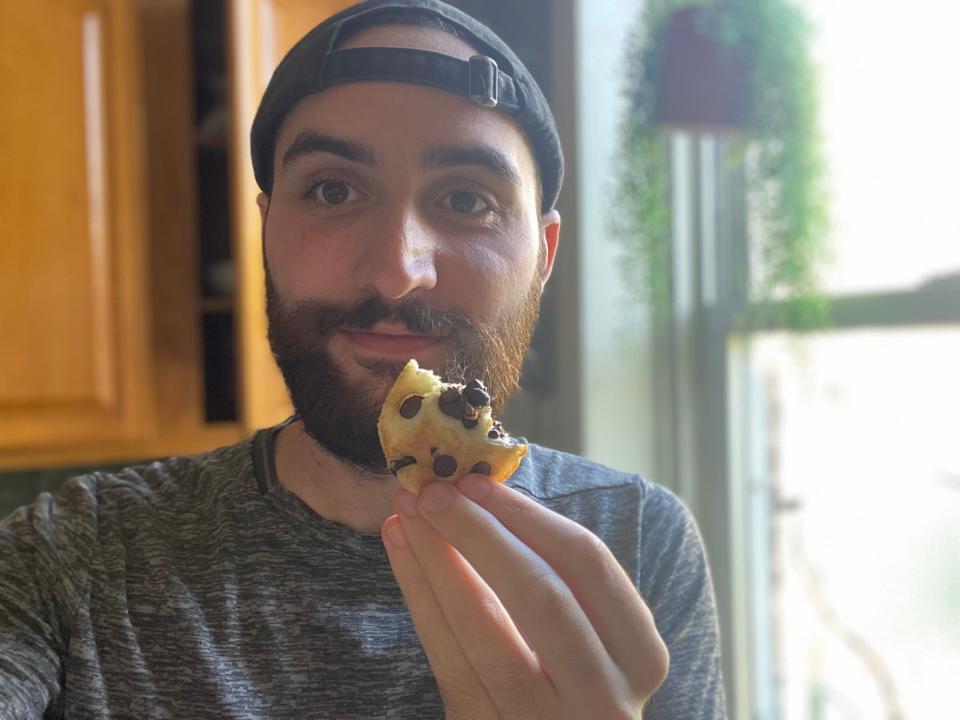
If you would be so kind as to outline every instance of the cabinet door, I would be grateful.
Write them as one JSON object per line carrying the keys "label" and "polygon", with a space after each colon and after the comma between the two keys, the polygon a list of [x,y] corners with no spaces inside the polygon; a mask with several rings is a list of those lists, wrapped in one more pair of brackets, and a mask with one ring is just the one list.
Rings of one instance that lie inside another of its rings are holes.
{"label": "cabinet door", "polygon": [[124,0],[34,0],[5,3],[0,32],[0,149],[4,170],[0,180],[0,449],[109,442],[140,437],[146,429],[146,311],[141,130],[135,5]]}
{"label": "cabinet door", "polygon": [[229,39],[232,131],[230,141],[234,239],[236,271],[240,407],[242,422],[250,429],[275,423],[290,415],[291,408],[281,376],[276,366],[268,345],[261,242],[261,221],[255,201],[259,191],[253,175],[249,151],[249,131],[260,99],[275,68],[286,53],[303,35],[324,19],[353,4],[353,0],[233,0],[230,4]]}

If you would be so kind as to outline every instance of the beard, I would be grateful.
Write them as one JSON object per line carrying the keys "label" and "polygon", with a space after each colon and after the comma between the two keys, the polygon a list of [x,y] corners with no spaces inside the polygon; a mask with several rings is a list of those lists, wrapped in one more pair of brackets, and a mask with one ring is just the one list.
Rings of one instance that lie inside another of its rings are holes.
{"label": "beard", "polygon": [[444,382],[465,384],[476,377],[486,383],[494,413],[499,411],[519,386],[523,358],[529,348],[540,307],[542,293],[539,272],[523,298],[494,325],[474,323],[466,315],[434,308],[417,299],[391,305],[378,297],[370,297],[350,306],[318,301],[301,301],[290,307],[284,305],[266,267],[266,298],[269,342],[299,420],[310,437],[338,458],[362,469],[385,475],[387,471],[376,425],[389,387],[407,362],[367,361],[361,363],[372,381],[352,381],[329,354],[329,340],[338,329],[369,330],[378,322],[391,320],[403,323],[410,332],[441,335],[451,349],[441,366],[432,368]]}

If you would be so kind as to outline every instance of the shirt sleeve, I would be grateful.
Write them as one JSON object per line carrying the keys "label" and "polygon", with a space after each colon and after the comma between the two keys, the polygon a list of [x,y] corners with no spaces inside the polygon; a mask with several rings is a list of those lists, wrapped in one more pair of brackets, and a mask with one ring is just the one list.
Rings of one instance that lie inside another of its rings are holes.
{"label": "shirt sleeve", "polygon": [[70,621],[88,591],[90,558],[96,537],[96,499],[92,478],[77,478],[68,482],[57,496],[44,492],[29,506],[19,508],[0,523],[0,718],[39,718],[62,701],[62,666],[69,640]]}
{"label": "shirt sleeve", "polygon": [[692,514],[674,494],[659,486],[654,486],[643,505],[640,574],[641,593],[653,613],[658,630],[670,652],[670,667],[666,680],[647,704],[643,717],[647,720],[721,720],[727,717],[720,659],[720,644],[714,593],[703,542]]}

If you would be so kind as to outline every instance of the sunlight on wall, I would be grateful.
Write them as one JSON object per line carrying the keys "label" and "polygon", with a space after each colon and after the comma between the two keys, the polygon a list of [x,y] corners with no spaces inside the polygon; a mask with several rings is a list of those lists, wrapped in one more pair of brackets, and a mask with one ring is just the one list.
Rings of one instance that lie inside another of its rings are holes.
{"label": "sunlight on wall", "polygon": [[610,236],[609,224],[614,185],[613,162],[617,153],[618,126],[624,111],[622,88],[627,70],[623,65],[626,36],[640,16],[642,0],[604,0],[577,4],[578,83],[578,150],[576,159],[580,220],[578,230],[582,297],[581,314],[583,372],[581,382],[583,402],[583,454],[624,470],[651,476],[654,468],[650,330],[643,311],[624,284],[620,266],[620,245]]}

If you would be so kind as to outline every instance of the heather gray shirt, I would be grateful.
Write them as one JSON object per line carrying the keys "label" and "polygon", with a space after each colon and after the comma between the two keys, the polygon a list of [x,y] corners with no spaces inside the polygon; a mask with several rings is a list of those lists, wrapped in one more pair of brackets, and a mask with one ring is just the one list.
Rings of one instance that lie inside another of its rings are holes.
{"label": "heather gray shirt", "polygon": [[[379,539],[324,520],[277,483],[272,464],[272,431],[262,431],[255,440],[190,458],[177,457],[112,474],[94,474],[71,479],[57,496],[45,493],[0,523],[0,718],[78,717],[117,718],[443,718],[442,707],[432,675]],[[672,493],[647,481],[565,454],[534,446],[509,484],[596,532],[611,548],[650,606],[672,656],[669,677],[647,706],[646,718],[678,720],[725,717],[714,600],[701,540],[691,515]]]}

